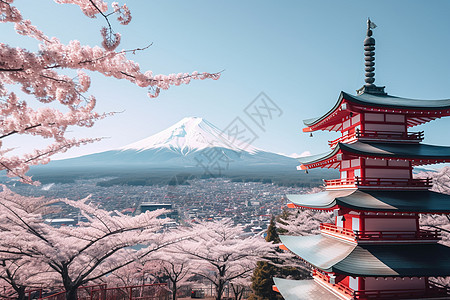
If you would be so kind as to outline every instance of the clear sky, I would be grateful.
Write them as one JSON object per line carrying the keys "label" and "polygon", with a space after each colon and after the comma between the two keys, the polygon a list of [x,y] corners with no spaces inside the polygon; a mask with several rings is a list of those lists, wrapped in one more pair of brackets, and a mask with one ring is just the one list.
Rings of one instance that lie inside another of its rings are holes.
{"label": "clear sky", "polygon": [[[341,90],[352,93],[363,85],[364,73],[363,46],[368,16],[379,26],[373,31],[376,42],[376,85],[386,85],[386,91],[391,95],[422,99],[439,99],[450,98],[450,17],[450,2],[446,0],[424,1],[407,0],[369,1],[356,0],[352,1],[321,0],[307,1],[267,1],[259,0],[233,1],[182,0],[176,1],[146,1],[130,0],[126,2],[131,10],[133,19],[128,27],[113,23],[115,31],[122,33],[122,43],[118,48],[131,49],[153,43],[150,49],[129,57],[139,63],[142,69],[160,73],[203,71],[212,72],[224,70],[221,80],[195,81],[189,85],[170,88],[155,99],[147,98],[146,91],[127,82],[93,75],[90,92],[97,97],[99,112],[118,111],[124,112],[99,122],[94,128],[70,132],[73,136],[110,137],[101,142],[67,152],[65,156],[73,156],[116,148],[157,133],[187,116],[203,117],[220,128],[225,128],[235,117],[241,117],[259,136],[252,144],[262,149],[289,154],[306,152],[319,153],[327,151],[327,141],[338,136],[327,132],[314,134],[313,138],[301,132],[303,119],[320,116],[335,104]],[[87,18],[74,5],[60,5],[48,0],[23,0],[16,3],[25,18],[29,19],[49,36],[55,36],[64,42],[77,39],[83,44],[100,45],[101,39],[99,31],[105,20]],[[244,109],[263,90],[284,112],[267,123],[264,132],[245,117]],[[425,143],[450,145],[450,118],[435,121],[411,130],[425,130]],[[10,25],[0,24],[1,42],[36,49],[34,41],[15,35]]]}

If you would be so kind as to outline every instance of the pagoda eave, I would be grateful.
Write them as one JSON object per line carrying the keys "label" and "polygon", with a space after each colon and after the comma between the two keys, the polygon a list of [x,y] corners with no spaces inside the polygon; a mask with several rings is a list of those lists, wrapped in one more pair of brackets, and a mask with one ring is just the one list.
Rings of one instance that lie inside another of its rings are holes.
{"label": "pagoda eave", "polygon": [[338,100],[335,104],[328,112],[321,116],[303,121],[307,127],[302,131],[309,132],[320,130],[338,131],[342,129],[341,120],[355,112],[359,113],[370,112],[378,112],[398,114],[402,114],[406,115],[408,127],[416,126],[446,116],[450,116],[450,99],[440,100],[420,100],[404,98],[387,95],[376,95],[368,93],[364,93],[356,96],[341,91]]}
{"label": "pagoda eave", "polygon": [[446,162],[450,162],[450,147],[422,144],[391,143],[369,142],[364,142],[358,141],[351,144],[339,143],[330,151],[322,154],[298,158],[298,160],[301,164],[300,169],[310,169],[319,167],[324,168],[336,168],[340,166],[340,161],[346,157],[350,159],[357,157],[379,159],[385,159],[406,160],[410,161],[415,165],[422,165]]}
{"label": "pagoda eave", "polygon": [[372,211],[376,212],[407,213],[444,214],[450,214],[450,195],[443,194],[431,191],[387,191],[355,190],[340,190],[336,191],[326,191],[314,194],[286,195],[288,199],[292,203],[289,207],[296,208],[303,208],[319,210],[333,210],[339,208],[361,212],[367,212]]}
{"label": "pagoda eave", "polygon": [[[285,300],[309,300],[313,299],[318,300],[326,300],[338,298],[345,299],[352,299],[349,295],[341,295],[317,283],[316,280],[291,280],[279,278],[273,278],[277,291],[282,295]],[[346,298],[341,298],[343,296]]]}
{"label": "pagoda eave", "polygon": [[428,112],[441,112],[446,115],[450,115],[450,99],[436,100],[422,100],[405,98],[388,95],[380,95],[369,93],[365,93],[358,95],[352,95],[341,91],[340,98],[354,105],[359,105],[370,108],[377,108],[386,110],[386,112],[392,112],[423,113],[428,114]]}
{"label": "pagoda eave", "polygon": [[313,236],[280,236],[281,242],[292,252],[296,255],[322,271],[342,274],[347,276],[368,277],[408,277],[431,276],[450,276],[450,248],[437,243],[415,244],[356,244],[330,237],[321,234]]}
{"label": "pagoda eave", "polygon": [[442,299],[449,299],[449,290],[445,287],[429,280],[427,290],[419,289],[413,289],[409,288],[405,289],[385,290],[369,290],[355,291],[348,287],[340,283],[334,284],[330,283],[328,277],[321,275],[316,271],[313,280],[293,280],[277,278],[273,278],[275,285],[273,290],[280,293],[285,300],[308,300],[312,299],[317,300],[342,299],[418,299],[431,299],[435,300]]}

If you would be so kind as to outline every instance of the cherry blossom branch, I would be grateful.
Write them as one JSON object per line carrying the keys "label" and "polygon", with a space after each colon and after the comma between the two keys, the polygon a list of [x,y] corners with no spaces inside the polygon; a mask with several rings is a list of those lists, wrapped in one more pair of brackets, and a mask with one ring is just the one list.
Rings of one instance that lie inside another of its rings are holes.
{"label": "cherry blossom branch", "polygon": [[[19,133],[19,131],[15,130],[6,134],[1,135],[0,138],[1,139],[5,138],[6,137],[11,136],[11,135]],[[25,128],[24,131],[30,130],[36,128],[40,126],[42,126],[42,124],[35,124],[37,125],[32,125]],[[48,124],[50,125],[54,125],[54,123],[52,124]]]}
{"label": "cherry blossom branch", "polygon": [[[140,87],[147,88],[147,93],[150,98],[158,97],[160,91],[182,84],[189,84],[191,80],[218,79],[222,72],[212,73],[203,72],[183,73],[165,75],[161,74],[155,75],[150,71],[143,72],[137,63],[128,59],[125,55],[148,49],[152,44],[142,48],[118,51],[112,49],[118,45],[120,34],[113,34],[110,19],[111,14],[117,14],[119,23],[126,25],[132,19],[127,5],[120,6],[116,3],[112,3],[113,12],[108,14],[108,4],[102,0],[54,0],[58,3],[69,3],[78,5],[85,15],[92,18],[99,14],[107,20],[106,34],[104,34],[104,48],[84,46],[76,40],[63,45],[56,37],[49,38],[28,20],[23,19],[18,9],[12,5],[15,0],[0,0],[0,23],[14,23],[16,33],[33,38],[39,43],[39,51],[34,53],[25,49],[0,43],[0,99],[6,99],[5,103],[0,103],[0,117],[1,123],[0,140],[14,134],[30,134],[44,138],[51,138],[58,142],[63,142],[68,126],[90,127],[101,117],[93,111],[97,100],[92,96],[85,96],[90,87],[91,79],[84,71],[90,71],[109,77],[126,80]],[[32,183],[32,179],[24,175],[29,168],[26,164],[36,160],[42,163],[47,162],[50,155],[41,154],[35,158],[28,156],[28,160],[15,157],[14,160],[0,157],[1,166],[8,171],[9,175],[18,175],[22,182]],[[36,110],[29,108],[25,100],[20,101],[14,93],[8,92],[6,86],[18,85],[23,93],[34,96],[41,104],[56,102],[71,111],[64,115],[56,109],[44,108]],[[60,74],[60,70],[70,70],[78,72],[78,76],[72,77]],[[7,152],[1,148],[4,144],[0,143],[0,156]],[[55,147],[52,155],[64,149]]]}
{"label": "cherry blossom branch", "polygon": [[24,220],[19,214],[9,207],[3,204],[3,202],[0,202],[0,206],[12,213],[32,234],[42,240],[51,245],[51,243],[43,236],[38,232],[31,226],[26,222]]}

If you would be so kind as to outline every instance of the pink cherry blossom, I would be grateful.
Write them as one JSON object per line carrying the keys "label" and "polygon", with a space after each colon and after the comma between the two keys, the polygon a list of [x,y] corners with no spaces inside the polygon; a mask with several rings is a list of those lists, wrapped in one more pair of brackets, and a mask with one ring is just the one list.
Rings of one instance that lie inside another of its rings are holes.
{"label": "pink cherry blossom", "polygon": [[[110,14],[117,15],[119,24],[126,25],[131,21],[131,15],[128,7],[115,2],[111,4],[113,11],[109,14],[107,2],[100,0],[55,0],[56,3],[77,5],[85,15],[92,18],[102,16],[107,24],[101,30],[103,47],[82,45],[79,41],[71,41],[67,44],[62,44],[58,38],[47,36],[29,20],[23,18],[20,12],[14,5],[15,0],[2,0],[0,4],[0,23],[13,23],[16,33],[35,39],[40,50],[36,52],[0,43],[0,101],[0,147],[0,170],[7,170],[9,176],[18,176],[22,182],[33,182],[25,174],[30,165],[47,162],[51,155],[95,140],[81,139],[77,142],[65,139],[66,131],[71,127],[91,127],[98,120],[112,114],[99,114],[94,111],[96,98],[88,93],[92,81],[86,71],[102,74],[107,77],[126,80],[141,87],[148,89],[147,93],[150,98],[156,98],[162,90],[183,84],[189,84],[192,79],[219,79],[221,73],[183,73],[164,75],[155,75],[150,71],[141,71],[139,64],[127,58],[127,53],[146,50],[146,48],[129,50],[115,51],[120,42],[121,34],[113,32],[109,18]],[[49,147],[27,155],[11,155],[14,151],[2,151],[6,149],[15,149],[17,145],[8,145],[8,137],[17,134],[32,135],[55,140]],[[30,95],[42,106],[34,110],[27,104]],[[8,90],[8,86],[19,86],[24,96]],[[75,77],[68,76],[66,71],[74,71]]]}

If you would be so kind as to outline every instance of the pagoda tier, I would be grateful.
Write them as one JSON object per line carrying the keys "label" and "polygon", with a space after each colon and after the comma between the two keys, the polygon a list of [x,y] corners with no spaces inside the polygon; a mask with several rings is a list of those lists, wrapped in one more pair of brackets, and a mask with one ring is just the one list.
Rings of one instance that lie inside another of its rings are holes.
{"label": "pagoda tier", "polygon": [[288,200],[292,202],[289,206],[293,208],[307,208],[321,210],[333,210],[338,208],[349,211],[364,212],[416,213],[441,214],[450,214],[450,195],[443,194],[431,191],[383,191],[367,190],[347,189],[345,190],[326,191],[312,194],[292,195],[287,195]]}
{"label": "pagoda tier", "polygon": [[428,298],[449,299],[450,295],[450,289],[430,280],[429,277],[446,276],[450,275],[450,248],[437,243],[404,244],[398,243],[388,244],[358,243],[349,243],[343,239],[339,239],[323,234],[312,236],[280,236],[283,249],[288,249],[313,266],[313,280],[303,280],[299,281],[274,278],[275,290],[281,293],[286,300],[316,299],[418,299]]}
{"label": "pagoda tier", "polygon": [[320,167],[323,168],[340,168],[340,179],[325,181],[327,190],[349,188],[374,189],[412,189],[416,190],[425,189],[429,189],[432,185],[431,179],[414,179],[412,172],[413,166],[439,163],[450,161],[450,147],[421,144],[419,143],[389,143],[357,141],[349,144],[343,143],[339,143],[330,151],[323,154],[299,158],[300,165],[297,169],[304,170]]}
{"label": "pagoda tier", "polygon": [[336,273],[348,276],[359,277],[405,277],[450,276],[450,248],[438,243],[406,244],[355,244],[321,234],[310,236],[280,236],[281,241],[285,247],[313,266],[327,273]]}
{"label": "pagoda tier", "polygon": [[[305,168],[328,167],[345,167],[340,165],[342,160],[349,160],[361,157],[366,158],[381,159],[383,158],[397,161],[404,160],[412,162],[413,165],[420,165],[431,164],[450,161],[450,147],[422,144],[387,143],[375,142],[364,142],[358,141],[350,144],[338,143],[334,149],[326,153],[312,156],[302,157],[298,159]],[[400,167],[401,163],[393,166]],[[380,163],[376,164],[372,162],[372,165],[380,165]],[[368,162],[370,166],[371,161]]]}
{"label": "pagoda tier", "polygon": [[[403,124],[409,127],[419,125],[441,117],[450,116],[450,99],[442,100],[418,100],[396,97],[385,94],[376,94],[364,93],[356,96],[341,92],[337,102],[332,109],[320,117],[304,120],[304,123],[307,127],[302,130],[305,132],[310,132],[319,130],[340,131],[345,130],[348,125],[356,126],[362,124],[371,124],[369,128],[376,128],[376,124],[388,122],[392,130],[393,129],[400,126],[393,126]],[[368,128],[366,130],[373,130]]]}
{"label": "pagoda tier", "polygon": [[[450,293],[448,288],[432,281],[421,278],[402,278],[397,280],[390,278],[378,278],[371,282],[369,280],[369,286],[366,290],[355,291],[350,288],[345,283],[339,282],[335,284],[330,284],[328,276],[314,270],[314,280],[292,280],[277,278],[273,278],[275,285],[274,290],[281,293],[284,299],[289,300],[308,300],[353,299],[444,299],[448,299]],[[387,290],[379,288],[375,283],[383,282],[396,283],[397,288],[399,281],[404,286],[402,289],[396,288],[392,288]],[[360,282],[367,281],[364,277]],[[343,281],[349,281],[348,276]],[[424,288],[419,287],[424,286]]]}

